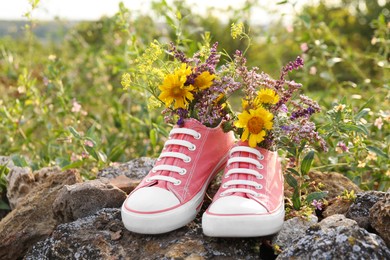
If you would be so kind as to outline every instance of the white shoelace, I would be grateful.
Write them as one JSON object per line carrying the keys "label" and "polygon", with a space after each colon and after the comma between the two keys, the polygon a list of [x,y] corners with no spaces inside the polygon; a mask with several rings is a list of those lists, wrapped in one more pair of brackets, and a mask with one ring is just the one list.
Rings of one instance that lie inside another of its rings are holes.
{"label": "white shoelace", "polygon": [[[186,128],[175,128],[170,131],[169,138],[170,139],[165,142],[164,147],[165,148],[172,145],[182,146],[188,148],[188,150],[192,151],[196,150],[196,146],[192,143],[188,141],[184,140],[176,139],[171,139],[173,135],[178,134],[190,135],[196,139],[201,139],[201,134],[194,130]],[[185,175],[187,173],[187,169],[172,165],[163,164],[156,166],[152,170],[152,172],[165,171],[175,172],[181,175]],[[183,153],[177,152],[162,152],[157,160],[159,161],[163,158],[167,158],[167,157],[180,159],[184,161],[182,162],[188,163],[191,161],[191,157],[188,156]],[[156,175],[146,179],[146,182],[151,182],[155,180],[158,180],[170,182],[176,185],[180,185],[181,181],[173,177],[160,175]]]}
{"label": "white shoelace", "polygon": [[[257,150],[253,148],[242,146],[238,146],[233,148],[232,148],[230,152],[230,156],[237,152],[246,152],[257,156],[257,160],[253,158],[243,157],[239,156],[230,158],[227,163],[227,166],[237,162],[248,163],[256,166],[257,169],[263,169],[264,166],[258,160],[263,160],[264,156]],[[229,188],[230,186],[243,185],[248,186],[255,187],[255,189],[263,189],[262,185],[254,181],[248,180],[230,180],[223,184],[222,187],[227,189],[221,193],[220,192],[220,196],[225,196],[225,195],[237,192],[244,193],[252,195],[256,197],[260,196],[260,194],[250,189],[246,188]],[[263,175],[257,171],[253,169],[241,168],[238,167],[230,169],[225,175],[225,178],[229,178],[230,175],[235,174],[245,174],[254,176],[258,179],[263,179]]]}

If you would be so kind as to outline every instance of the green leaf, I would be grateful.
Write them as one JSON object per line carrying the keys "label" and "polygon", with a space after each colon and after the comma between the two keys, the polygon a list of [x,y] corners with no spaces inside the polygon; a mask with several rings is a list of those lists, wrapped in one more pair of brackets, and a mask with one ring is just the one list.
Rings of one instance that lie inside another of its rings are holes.
{"label": "green leaf", "polygon": [[81,135],[77,132],[77,130],[70,126],[69,128],[68,128],[72,135],[77,139],[81,139]]}
{"label": "green leaf", "polygon": [[309,171],[311,167],[311,165],[314,159],[314,153],[316,153],[312,150],[308,152],[302,161],[301,166],[301,171],[302,175],[306,175]]}
{"label": "green leaf", "polygon": [[311,16],[308,14],[303,14],[298,17],[303,21],[304,25],[308,28],[310,28],[311,24]]}
{"label": "green leaf", "polygon": [[290,174],[286,174],[285,178],[287,182],[291,187],[295,189],[296,188],[298,187],[298,183],[296,179]]}
{"label": "green leaf", "polygon": [[355,115],[354,119],[357,121],[363,117],[367,115],[370,110],[369,108],[365,108],[363,109],[356,115]]}
{"label": "green leaf", "polygon": [[292,198],[293,206],[295,210],[299,210],[301,207],[301,202],[300,198],[299,189],[297,188],[295,188],[293,193]]}
{"label": "green leaf", "polygon": [[287,168],[288,171],[298,176],[300,175],[298,171],[293,168]]}
{"label": "green leaf", "polygon": [[342,124],[341,126],[340,124],[340,129],[342,129],[344,131],[351,131],[359,133],[363,133],[363,134],[367,135],[369,134],[367,128],[365,126],[361,125]]}
{"label": "green leaf", "polygon": [[368,144],[367,149],[372,152],[373,152],[377,155],[384,158],[389,159],[389,156],[379,148],[374,146],[369,146]]}
{"label": "green leaf", "polygon": [[156,129],[152,128],[154,129],[151,129],[149,133],[149,137],[151,144],[153,148],[156,147],[157,143],[157,134]]}
{"label": "green leaf", "polygon": [[288,0],[284,0],[284,1],[277,2],[276,5],[282,5],[288,3]]}
{"label": "green leaf", "polygon": [[27,162],[23,156],[19,155],[14,155],[13,157],[12,155],[12,160],[15,166],[22,167],[27,167],[29,166]]}
{"label": "green leaf", "polygon": [[65,166],[61,168],[63,171],[76,168],[80,168],[83,164],[83,161],[81,160],[77,160],[79,161],[76,161]]}
{"label": "green leaf", "polygon": [[107,156],[104,152],[100,151],[97,152],[97,153],[100,160],[101,161],[105,163],[107,162]]}
{"label": "green leaf", "polygon": [[3,210],[10,210],[10,209],[9,205],[2,200],[0,200],[0,209]]}
{"label": "green leaf", "polygon": [[307,195],[306,200],[307,203],[311,203],[314,200],[318,200],[322,199],[328,195],[328,192],[326,191],[322,191],[318,192],[313,192]]}
{"label": "green leaf", "polygon": [[85,146],[84,147],[87,151],[89,155],[90,155],[97,161],[99,161],[99,159],[98,155],[93,147]]}

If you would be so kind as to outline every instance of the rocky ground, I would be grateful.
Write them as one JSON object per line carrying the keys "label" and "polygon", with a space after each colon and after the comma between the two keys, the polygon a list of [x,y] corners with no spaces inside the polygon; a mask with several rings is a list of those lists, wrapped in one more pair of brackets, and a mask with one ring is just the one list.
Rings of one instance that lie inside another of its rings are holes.
{"label": "rocky ground", "polygon": [[[16,167],[10,161],[7,165],[11,170],[8,176],[7,198],[13,211],[0,213],[0,259],[211,259],[384,259],[390,259],[390,192],[363,192],[356,186],[341,174],[311,172],[310,176],[312,180],[323,183],[328,191],[329,205],[317,215],[308,218],[296,217],[287,220],[281,232],[274,236],[258,238],[211,238],[203,235],[200,223],[201,214],[211,201],[207,197],[202,210],[194,221],[182,228],[166,234],[150,236],[131,233],[125,229],[121,221],[120,207],[129,192],[136,186],[154,164],[154,160],[149,158],[141,158],[122,164],[117,164],[101,171],[95,181],[83,181],[76,170],[62,171],[58,168],[46,168],[33,172],[27,168]],[[335,198],[346,189],[358,192],[355,202]],[[218,179],[208,188],[208,197],[212,197],[218,187]],[[0,156],[0,165],[5,164],[10,158]]]}

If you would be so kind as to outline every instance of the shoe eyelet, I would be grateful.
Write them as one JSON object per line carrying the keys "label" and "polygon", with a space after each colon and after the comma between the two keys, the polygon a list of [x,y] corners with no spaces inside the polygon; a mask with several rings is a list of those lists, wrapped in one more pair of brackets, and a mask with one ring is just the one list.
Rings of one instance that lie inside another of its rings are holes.
{"label": "shoe eyelet", "polygon": [[264,178],[263,175],[260,175],[255,178],[259,179],[263,179]]}
{"label": "shoe eyelet", "polygon": [[226,189],[227,188],[229,187],[225,184],[223,184],[222,187]]}
{"label": "shoe eyelet", "polygon": [[257,193],[253,196],[256,197],[260,197],[260,195],[261,194]]}
{"label": "shoe eyelet", "polygon": [[227,173],[224,178],[229,178],[230,176],[231,175],[227,175]]}
{"label": "shoe eyelet", "polygon": [[259,186],[255,186],[256,189],[262,189],[262,185],[257,185]]}
{"label": "shoe eyelet", "polygon": [[191,157],[187,157],[183,159],[183,163],[184,162],[188,163],[191,162]]}
{"label": "shoe eyelet", "polygon": [[176,186],[180,185],[182,183],[180,182],[182,181],[178,180],[173,184]]}
{"label": "shoe eyelet", "polygon": [[161,158],[157,158],[157,161],[161,161],[162,159]]}
{"label": "shoe eyelet", "polygon": [[196,147],[197,146],[193,145],[192,146],[188,148],[188,150],[193,151],[197,150],[196,149]]}
{"label": "shoe eyelet", "polygon": [[226,195],[223,191],[222,193],[220,193],[221,198],[222,197]]}
{"label": "shoe eyelet", "polygon": [[148,183],[152,181],[150,178],[148,178],[144,180],[146,181],[144,182],[148,182]]}
{"label": "shoe eyelet", "polygon": [[198,132],[196,136],[193,137],[198,140],[201,138],[201,134],[199,133]]}
{"label": "shoe eyelet", "polygon": [[264,155],[260,155],[258,158],[258,160],[263,160],[264,159]]}
{"label": "shoe eyelet", "polygon": [[152,172],[155,173],[157,172],[157,170],[153,169],[152,168]]}
{"label": "shoe eyelet", "polygon": [[265,167],[261,164],[258,166],[256,167],[259,169],[263,169]]}
{"label": "shoe eyelet", "polygon": [[182,168],[180,172],[178,173],[181,175],[185,175],[187,172],[187,170],[183,168]]}

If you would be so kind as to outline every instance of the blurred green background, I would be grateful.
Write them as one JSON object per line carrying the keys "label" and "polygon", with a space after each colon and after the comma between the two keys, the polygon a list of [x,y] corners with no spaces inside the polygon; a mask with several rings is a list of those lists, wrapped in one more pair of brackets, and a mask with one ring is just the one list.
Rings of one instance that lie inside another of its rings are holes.
{"label": "blurred green background", "polygon": [[[245,50],[248,44],[247,40],[232,39],[230,33],[231,23],[243,22],[252,40],[247,54],[248,65],[256,67],[277,78],[282,66],[299,55],[306,61],[304,69],[289,76],[304,85],[304,93],[319,102],[323,110],[314,117],[318,128],[328,142],[329,153],[318,152],[313,167],[319,170],[341,172],[365,189],[388,190],[390,175],[389,147],[390,139],[390,83],[389,63],[390,37],[390,1],[369,0],[314,1],[301,8],[296,8],[294,1],[280,1],[272,11],[275,18],[264,25],[253,22],[257,8],[267,8],[262,1],[246,0],[243,5],[225,8],[223,19],[210,6],[205,13],[194,13],[190,4],[185,1],[152,1],[149,14],[141,14],[131,11],[130,7],[120,4],[115,15],[97,20],[80,22],[59,20],[49,22],[35,20],[32,12],[26,12],[27,22],[0,21],[0,155],[11,155],[16,164],[37,169],[44,166],[57,165],[64,168],[79,168],[85,178],[93,178],[98,170],[114,162],[121,162],[142,156],[157,156],[171,126],[164,124],[159,110],[148,108],[146,93],[135,89],[123,90],[120,77],[132,67],[155,38],[162,44],[176,42],[190,55],[198,50],[200,45],[207,40],[219,42],[219,50],[231,55],[238,49]],[[292,10],[292,18],[287,21],[282,14],[285,8]],[[348,152],[337,149],[340,142],[348,145]],[[31,1],[31,10],[39,8],[39,1]]]}

